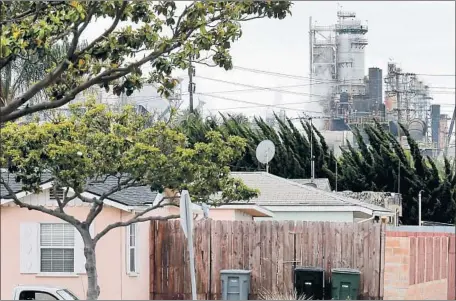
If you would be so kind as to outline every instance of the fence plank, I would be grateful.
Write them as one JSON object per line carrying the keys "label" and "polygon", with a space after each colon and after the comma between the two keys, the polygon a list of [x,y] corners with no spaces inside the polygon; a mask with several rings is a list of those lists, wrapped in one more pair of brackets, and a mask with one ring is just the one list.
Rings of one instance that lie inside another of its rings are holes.
{"label": "fence plank", "polygon": [[333,254],[333,268],[341,268],[342,266],[341,262],[342,260],[342,247],[341,232],[343,228],[342,228],[340,223],[335,223],[334,226],[335,239],[334,243]]}
{"label": "fence plank", "polygon": [[332,246],[333,246],[332,242],[333,236],[332,227],[331,223],[327,222],[325,222],[323,228],[324,226],[324,246],[325,258],[324,267],[327,272],[325,278],[328,279],[330,275],[330,271],[332,267]]}
{"label": "fence plank", "polygon": [[271,276],[270,274],[271,280],[271,290],[274,292],[278,292],[282,290],[283,288],[279,288],[278,279],[278,274],[279,264],[281,264],[279,261],[279,256],[278,252],[279,244],[279,222],[277,221],[273,221],[271,229]]}
{"label": "fence plank", "polygon": [[307,247],[309,234],[308,227],[308,222],[301,222],[298,224],[297,233],[297,237],[298,241],[296,247],[296,251],[299,257],[300,262],[299,266],[309,266],[310,264],[308,259],[309,257],[309,250]]}
{"label": "fence plank", "polygon": [[242,243],[243,235],[243,231],[242,226],[240,221],[236,221],[232,223],[231,222],[232,228],[232,250],[231,254],[232,256],[232,260],[229,268],[232,269],[242,269],[243,267],[243,247]]}
{"label": "fence plank", "polygon": [[373,273],[368,273],[372,278],[372,288],[370,292],[370,297],[378,296],[380,292],[380,256],[381,240],[380,242],[381,236],[381,223],[371,224],[374,234],[372,238],[374,243],[370,245],[374,248],[371,253],[372,255],[372,262],[371,264]]}
{"label": "fence plank", "polygon": [[[363,270],[364,272],[364,246],[363,244],[364,240],[363,223],[360,224],[356,223],[354,225],[355,233],[353,253],[354,259],[354,267],[362,272]],[[360,287],[364,287],[364,278],[366,277],[361,277],[360,282]]]}
{"label": "fence plank", "polygon": [[242,241],[243,253],[243,258],[242,269],[250,270],[249,269],[249,262],[250,258],[249,253],[249,241],[250,241],[249,237],[251,237],[249,231],[249,225],[252,223],[246,222],[241,222],[243,233]]}
{"label": "fence plank", "polygon": [[372,233],[370,233],[370,225],[366,223],[363,223],[363,234],[364,232],[363,239],[363,250],[364,248],[363,261],[364,263],[362,272],[366,274],[365,278],[364,276],[363,295],[364,297],[369,296],[369,291],[371,284],[366,272],[370,271],[371,270],[369,254],[370,250],[369,249],[369,245],[370,243],[369,238]]}
{"label": "fence plank", "polygon": [[150,270],[149,299],[154,301],[155,297],[155,265],[155,256],[156,228],[156,224],[155,220],[150,222],[149,235],[150,235],[149,240],[149,256]]}
{"label": "fence plank", "polygon": [[353,245],[354,241],[353,234],[353,223],[344,223],[341,228],[341,263],[341,267],[346,268],[352,267],[354,266],[353,257]]}
{"label": "fence plank", "polygon": [[218,294],[221,294],[220,289],[220,280],[221,260],[222,244],[221,240],[227,237],[225,235],[223,232],[223,228],[222,221],[213,221],[212,228],[215,230],[211,232],[212,247],[211,258],[212,265],[211,278],[211,295],[212,293],[211,299],[217,299]]}
{"label": "fence plank", "polygon": [[281,278],[285,292],[290,292],[293,288],[293,279],[292,275],[293,271],[293,267],[296,263],[294,257],[294,234],[291,232],[294,232],[294,222],[290,221],[283,223],[283,234],[284,232],[282,243],[283,241],[282,261],[283,259],[283,274]]}
{"label": "fence plank", "polygon": [[251,291],[253,292],[257,292],[259,288],[261,279],[261,261],[262,263],[261,256],[261,223],[250,223],[249,228],[249,235],[251,232],[251,238],[249,242],[249,252],[250,256],[249,263],[249,267],[252,272]]}
{"label": "fence plank", "polygon": [[154,290],[157,295],[163,293],[163,272],[164,268],[162,260],[163,252],[166,250],[163,244],[164,240],[164,236],[163,229],[165,223],[156,221],[156,226],[157,230],[156,234],[155,247],[156,250],[155,255],[154,270],[156,273],[154,279]]}
{"label": "fence plank", "polygon": [[178,280],[173,278],[178,275],[177,274],[176,262],[177,258],[178,252],[174,252],[172,251],[176,243],[176,238],[179,229],[174,221],[171,223],[167,223],[169,234],[167,237],[168,248],[167,251],[168,273],[167,271],[168,281],[166,291],[168,294],[172,294],[177,291],[175,285]]}

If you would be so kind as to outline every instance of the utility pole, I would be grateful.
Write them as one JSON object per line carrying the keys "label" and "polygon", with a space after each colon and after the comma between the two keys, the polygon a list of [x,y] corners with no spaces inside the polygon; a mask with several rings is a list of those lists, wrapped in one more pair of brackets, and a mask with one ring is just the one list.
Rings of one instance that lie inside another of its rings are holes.
{"label": "utility pole", "polygon": [[421,190],[419,191],[418,200],[418,225],[421,226],[422,222],[422,214],[421,216],[422,210],[422,194],[423,190]]}
{"label": "utility pole", "polygon": [[196,86],[193,82],[193,76],[195,76],[195,69],[193,68],[192,61],[192,57],[190,54],[189,59],[189,64],[188,71],[189,81],[188,90],[189,94],[189,98],[190,106],[189,104],[190,113],[194,113],[194,106],[193,99],[193,95],[195,91]]}
{"label": "utility pole", "polygon": [[[396,89],[396,94],[397,100],[396,98],[397,103],[398,117],[397,127],[398,133],[399,143],[402,148],[402,143],[401,128],[400,123],[401,125],[402,111],[402,103],[400,91],[400,83],[399,79],[401,74],[396,70],[395,69]],[[398,156],[398,194],[402,193],[401,192],[400,190],[401,178],[401,163],[399,155]]]}
{"label": "utility pole", "polygon": [[310,149],[311,155],[311,183],[314,183],[315,175],[314,154],[313,156],[313,127],[312,118],[310,118]]}
{"label": "utility pole", "polygon": [[336,162],[335,169],[336,173],[335,177],[336,175],[335,187],[336,193],[338,190],[338,161],[336,157]]}

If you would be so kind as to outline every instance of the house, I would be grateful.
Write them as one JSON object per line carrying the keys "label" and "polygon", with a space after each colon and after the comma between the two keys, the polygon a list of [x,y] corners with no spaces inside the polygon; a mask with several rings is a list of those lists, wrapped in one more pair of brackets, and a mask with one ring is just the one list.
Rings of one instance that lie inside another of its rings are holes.
{"label": "house", "polygon": [[248,221],[252,221],[258,218],[274,218],[274,213],[264,207],[260,206],[256,204],[246,203],[242,203],[238,202],[236,203],[228,204],[215,207],[210,207],[209,214],[209,218],[216,220],[225,220]]}
{"label": "house", "polygon": [[367,203],[377,205],[390,210],[396,213],[396,215],[389,218],[389,223],[394,225],[399,219],[399,217],[402,217],[402,195],[398,193],[386,192],[362,191],[363,192],[342,191],[337,193],[343,196],[361,200]]}
{"label": "house", "polygon": [[[68,288],[80,298],[85,299],[87,288],[87,280],[82,239],[74,227],[53,216],[33,210],[22,209],[16,206],[4,186],[0,185],[1,204],[0,208],[1,236],[0,268],[1,276],[1,300],[10,299],[14,287],[19,284],[36,285],[50,285]],[[110,299],[149,300],[149,223],[145,222],[111,230],[99,242],[96,248],[99,283],[101,290],[100,299]],[[158,198],[158,194],[145,187],[127,188],[111,195],[105,202],[105,207],[89,228],[93,237],[108,225],[116,222],[129,220],[135,213],[148,208],[153,201]],[[2,170],[2,176],[21,201],[30,204],[56,209],[58,203],[50,192],[53,187],[51,174],[43,174],[41,181],[42,192],[35,194],[22,192],[21,184],[14,181],[15,176]],[[87,218],[89,205],[75,198],[68,205],[65,211],[80,220]],[[110,189],[113,179],[109,179],[106,183],[89,187],[83,196],[90,197],[98,196]],[[155,210],[150,214],[159,215],[179,214],[178,208],[167,207]],[[196,212],[202,214],[198,206],[195,206]]]}
{"label": "house", "polygon": [[232,172],[231,175],[236,178],[240,178],[248,187],[259,189],[260,195],[249,202],[262,207],[272,212],[275,217],[258,217],[254,220],[264,220],[273,218],[279,220],[325,221],[332,222],[355,222],[372,219],[376,217],[385,217],[394,216],[395,213],[389,209],[335,193],[322,190],[316,188],[308,185],[302,184],[264,172]]}
{"label": "house", "polygon": [[[82,299],[86,297],[87,283],[82,238],[74,227],[53,216],[37,211],[17,207],[5,187],[0,184],[0,200],[1,244],[2,248],[0,253],[1,291],[0,300],[10,299],[14,287],[19,284],[36,285],[53,285],[67,288]],[[149,300],[149,223],[145,222],[126,227],[114,228],[100,240],[96,248],[99,283],[101,290],[100,299],[110,299]],[[101,231],[108,225],[116,222],[129,220],[136,213],[145,210],[162,196],[156,192],[152,192],[149,187],[131,187],[112,194],[104,202],[105,206],[90,227],[92,237]],[[21,183],[15,183],[15,176],[2,169],[1,175],[22,202],[54,209],[58,208],[53,189],[52,176],[48,173],[43,174],[40,183],[43,191],[37,194],[23,192]],[[258,217],[273,217],[273,212],[254,204],[228,204],[209,209],[209,217],[218,220],[252,220]],[[117,178],[110,177],[104,182],[89,186],[83,196],[88,197],[99,197],[117,184]],[[86,218],[90,208],[87,204],[75,198],[66,207],[65,212],[81,220]],[[179,207],[167,207],[154,210],[151,214],[164,216],[179,214]],[[203,218],[204,213],[200,206],[193,204],[193,212],[196,218]],[[63,198],[63,189],[56,193]]]}

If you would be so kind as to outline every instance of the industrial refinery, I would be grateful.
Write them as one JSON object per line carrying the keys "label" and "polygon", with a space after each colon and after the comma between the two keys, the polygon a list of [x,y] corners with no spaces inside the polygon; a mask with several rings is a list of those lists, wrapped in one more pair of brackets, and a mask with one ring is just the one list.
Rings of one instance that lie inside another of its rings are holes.
{"label": "industrial refinery", "polygon": [[[350,132],[357,127],[363,134],[363,127],[370,125],[377,121],[394,134],[406,148],[407,144],[400,129],[399,123],[406,127],[413,138],[417,141],[424,153],[433,156],[437,156],[448,151],[450,139],[454,128],[456,109],[452,117],[440,114],[440,105],[435,104],[431,105],[432,95],[427,84],[415,74],[401,69],[397,63],[389,62],[385,73],[379,67],[370,67],[366,76],[365,71],[365,50],[368,45],[368,25],[357,18],[356,13],[338,10],[336,24],[324,26],[315,24],[310,16],[309,21],[310,76],[312,101],[321,107],[324,117],[317,117],[325,120],[322,130],[327,137],[334,137],[339,131],[345,138],[346,132]],[[450,127],[447,123],[451,118]]]}

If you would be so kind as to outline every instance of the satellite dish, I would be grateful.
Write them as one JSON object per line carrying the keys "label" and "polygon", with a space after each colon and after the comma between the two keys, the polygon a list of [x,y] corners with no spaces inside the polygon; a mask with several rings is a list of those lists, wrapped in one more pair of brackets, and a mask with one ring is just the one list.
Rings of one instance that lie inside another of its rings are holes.
{"label": "satellite dish", "polygon": [[256,157],[259,162],[263,164],[266,164],[266,172],[268,172],[268,164],[273,158],[275,154],[275,146],[273,142],[269,140],[264,140],[259,143],[259,144],[256,149]]}

